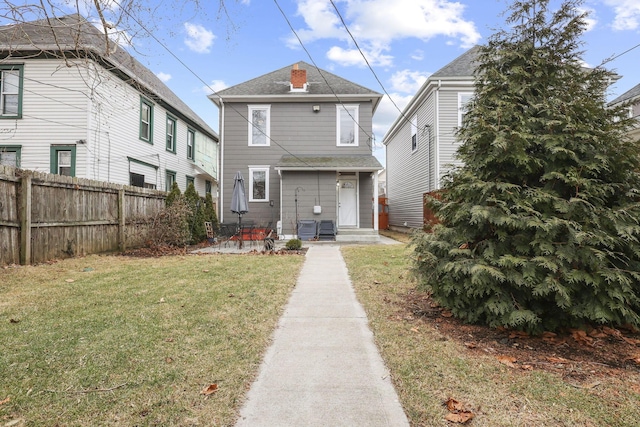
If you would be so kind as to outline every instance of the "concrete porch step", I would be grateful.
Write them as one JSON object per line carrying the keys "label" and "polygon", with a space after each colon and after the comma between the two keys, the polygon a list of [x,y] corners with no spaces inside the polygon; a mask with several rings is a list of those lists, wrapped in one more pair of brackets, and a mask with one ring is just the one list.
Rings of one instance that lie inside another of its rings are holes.
{"label": "concrete porch step", "polygon": [[344,228],[338,230],[336,237],[336,242],[351,242],[356,243],[360,242],[367,243],[374,243],[380,241],[380,237],[377,231],[372,229],[362,228],[357,229],[355,228]]}

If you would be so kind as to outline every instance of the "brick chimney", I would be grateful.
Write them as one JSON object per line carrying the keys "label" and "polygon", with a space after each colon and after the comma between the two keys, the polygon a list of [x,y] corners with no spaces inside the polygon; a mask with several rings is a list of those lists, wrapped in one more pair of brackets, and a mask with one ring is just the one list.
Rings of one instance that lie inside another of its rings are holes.
{"label": "brick chimney", "polygon": [[300,69],[298,68],[298,64],[294,64],[293,68],[291,71],[291,86],[292,90],[306,90],[307,78],[306,74],[306,70]]}

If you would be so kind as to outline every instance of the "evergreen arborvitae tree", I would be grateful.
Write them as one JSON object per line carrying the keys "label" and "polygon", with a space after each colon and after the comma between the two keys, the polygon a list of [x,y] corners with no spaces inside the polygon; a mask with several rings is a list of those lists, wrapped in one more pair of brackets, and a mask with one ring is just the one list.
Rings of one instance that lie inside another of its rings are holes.
{"label": "evergreen arborvitae tree", "polygon": [[166,207],[167,206],[171,206],[172,203],[181,196],[181,193],[178,185],[175,181],[172,185],[171,189],[165,200]]}
{"label": "evergreen arborvitae tree", "polygon": [[200,197],[196,191],[193,183],[190,183],[185,191],[184,196],[189,207],[190,213],[188,218],[189,228],[191,231],[191,243],[198,243],[202,241],[206,238],[206,231],[204,223],[205,221],[205,208]]}
{"label": "evergreen arborvitae tree", "polygon": [[589,324],[640,325],[640,145],[626,137],[630,124],[622,109],[606,109],[605,93],[612,74],[602,68],[586,69],[582,66],[579,37],[585,31],[585,15],[579,11],[582,1],[568,0],[554,13],[548,9],[549,0],[514,1],[507,22],[511,30],[497,33],[480,49],[474,97],[457,135],[462,143],[458,156],[465,164],[451,174],[443,185],[441,200],[427,198],[427,205],[436,213],[442,224],[435,226],[432,234],[415,235],[414,269],[420,282],[440,304],[465,321],[537,332]]}
{"label": "evergreen arborvitae tree", "polygon": [[214,233],[217,233],[219,226],[217,215],[214,208],[213,199],[211,193],[207,193],[205,199],[205,221],[211,222]]}

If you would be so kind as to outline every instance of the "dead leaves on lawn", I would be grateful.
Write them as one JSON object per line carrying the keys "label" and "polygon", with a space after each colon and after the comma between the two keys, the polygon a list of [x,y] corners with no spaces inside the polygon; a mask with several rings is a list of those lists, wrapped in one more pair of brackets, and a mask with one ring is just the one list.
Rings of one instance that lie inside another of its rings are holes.
{"label": "dead leaves on lawn", "polygon": [[445,417],[446,421],[462,424],[464,424],[474,418],[474,414],[470,411],[465,408],[463,404],[454,398],[450,397],[449,399],[445,401],[443,405],[446,407],[449,412]]}
{"label": "dead leaves on lawn", "polygon": [[201,392],[202,395],[209,396],[213,394],[218,391],[218,384],[217,386],[216,382],[205,387]]}

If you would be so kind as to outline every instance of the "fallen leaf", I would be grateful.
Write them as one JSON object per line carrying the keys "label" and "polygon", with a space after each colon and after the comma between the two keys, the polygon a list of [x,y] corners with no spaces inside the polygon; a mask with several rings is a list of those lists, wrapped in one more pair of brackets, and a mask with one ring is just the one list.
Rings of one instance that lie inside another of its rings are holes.
{"label": "fallen leaf", "polygon": [[462,404],[462,403],[451,397],[445,402],[445,405],[450,412],[458,411],[462,411],[464,408]]}
{"label": "fallen leaf", "polygon": [[446,310],[442,312],[441,315],[446,318],[451,318],[453,315],[450,311]]}
{"label": "fallen leaf", "polygon": [[414,327],[410,329],[412,332],[418,333],[419,331],[420,330],[416,327]]}
{"label": "fallen leaf", "polygon": [[374,280],[373,283],[377,285],[381,284],[382,283],[376,280]]}
{"label": "fallen leaf", "polygon": [[459,247],[459,249],[467,249],[469,248],[469,244],[467,243],[463,243],[465,244],[461,244]]}
{"label": "fallen leaf", "polygon": [[562,364],[570,362],[569,361],[569,360],[559,357],[546,357],[547,360],[552,363]]}
{"label": "fallen leaf", "polygon": [[467,348],[472,349],[478,348],[477,347],[477,345],[475,343],[471,342],[465,342],[464,344]]}
{"label": "fallen leaf", "polygon": [[11,318],[9,321],[14,324],[19,323],[20,321],[19,319],[15,319]]}
{"label": "fallen leaf", "polygon": [[168,364],[173,363],[174,359],[170,357],[167,357],[165,360],[166,363]]}
{"label": "fallen leaf", "polygon": [[213,383],[215,384],[211,384],[203,389],[201,392],[201,394],[206,395],[210,395],[214,393],[218,390],[218,388],[217,384]]}
{"label": "fallen leaf", "polygon": [[602,330],[596,329],[592,329],[588,334],[590,337],[595,338],[606,338],[608,335],[604,332]]}
{"label": "fallen leaf", "polygon": [[172,338],[167,338],[166,337],[165,342],[174,342],[174,339]]}
{"label": "fallen leaf", "polygon": [[625,360],[629,360],[634,362],[635,363],[640,365],[640,355],[634,355],[636,356],[631,356],[626,358]]}
{"label": "fallen leaf", "polygon": [[589,337],[585,331],[581,330],[577,330],[573,329],[575,330],[571,330],[572,338],[573,336],[574,340],[583,345],[587,345],[592,346],[593,344],[593,338]]}
{"label": "fallen leaf", "polygon": [[524,364],[526,365],[522,365],[521,368],[522,370],[531,371],[533,370],[533,366],[532,365]]}
{"label": "fallen leaf", "polygon": [[73,279],[66,279],[65,282],[68,283],[72,283],[76,281]]}
{"label": "fallen leaf", "polygon": [[499,362],[512,368],[516,368],[514,363],[518,360],[514,357],[510,356],[498,355],[500,356],[496,356],[496,358]]}
{"label": "fallen leaf", "polygon": [[530,338],[530,335],[527,333],[523,331],[511,331],[509,335],[509,339],[523,339]]}
{"label": "fallen leaf", "polygon": [[159,303],[165,303],[165,299],[163,298],[162,297],[159,301]]}
{"label": "fallen leaf", "polygon": [[461,411],[463,412],[453,413],[449,413],[445,418],[446,421],[462,424],[464,424],[473,419],[474,415],[474,414],[468,411]]}
{"label": "fallen leaf", "polygon": [[0,405],[2,405],[9,402],[10,401],[10,397],[8,397],[5,399],[0,401]]}
{"label": "fallen leaf", "polygon": [[210,271],[208,269],[204,269],[203,271],[202,269],[202,272],[207,273]]}
{"label": "fallen leaf", "polygon": [[622,340],[623,340],[627,343],[633,345],[638,345],[640,344],[640,340],[626,337],[625,336],[621,336]]}

